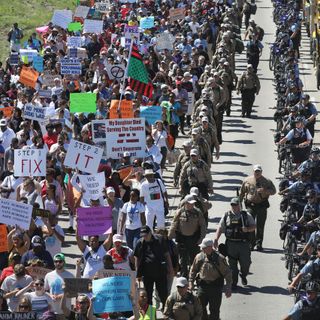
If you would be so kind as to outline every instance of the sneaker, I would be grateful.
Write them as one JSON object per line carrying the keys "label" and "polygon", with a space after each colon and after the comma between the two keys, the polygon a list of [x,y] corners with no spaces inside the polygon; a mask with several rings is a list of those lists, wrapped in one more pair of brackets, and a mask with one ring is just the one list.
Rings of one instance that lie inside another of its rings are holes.
{"label": "sneaker", "polygon": [[246,286],[248,283],[246,276],[240,275],[242,284],[244,286]]}

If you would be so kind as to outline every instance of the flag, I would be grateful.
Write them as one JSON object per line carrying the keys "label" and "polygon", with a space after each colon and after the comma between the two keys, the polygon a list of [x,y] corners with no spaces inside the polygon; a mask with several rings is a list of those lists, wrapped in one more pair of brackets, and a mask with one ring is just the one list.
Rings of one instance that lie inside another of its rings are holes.
{"label": "flag", "polygon": [[146,68],[143,62],[142,57],[138,50],[137,46],[133,43],[130,57],[129,62],[128,70],[129,84],[132,90],[136,92],[149,98],[152,98],[153,90],[153,86],[149,79],[148,73]]}

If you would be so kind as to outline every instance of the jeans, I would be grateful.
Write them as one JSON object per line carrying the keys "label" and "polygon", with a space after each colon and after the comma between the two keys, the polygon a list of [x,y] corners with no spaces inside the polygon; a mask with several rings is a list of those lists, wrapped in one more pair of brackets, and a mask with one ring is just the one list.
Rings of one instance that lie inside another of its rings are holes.
{"label": "jeans", "polygon": [[126,239],[127,244],[130,249],[134,250],[135,247],[137,242],[140,238],[140,228],[132,230],[129,229],[125,229],[125,233]]}

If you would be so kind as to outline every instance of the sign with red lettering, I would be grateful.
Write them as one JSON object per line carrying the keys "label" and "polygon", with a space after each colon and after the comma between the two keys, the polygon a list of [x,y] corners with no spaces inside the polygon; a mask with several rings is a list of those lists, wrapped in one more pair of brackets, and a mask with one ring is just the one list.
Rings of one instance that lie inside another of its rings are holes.
{"label": "sign with red lettering", "polygon": [[103,153],[103,149],[72,139],[69,145],[68,149],[64,163],[65,166],[75,169],[77,168],[83,172],[90,173],[88,174],[93,174],[97,173],[98,169]]}
{"label": "sign with red lettering", "polygon": [[18,177],[35,176],[46,176],[46,161],[47,149],[15,149],[14,152],[14,158],[15,162],[14,171],[14,175]]}

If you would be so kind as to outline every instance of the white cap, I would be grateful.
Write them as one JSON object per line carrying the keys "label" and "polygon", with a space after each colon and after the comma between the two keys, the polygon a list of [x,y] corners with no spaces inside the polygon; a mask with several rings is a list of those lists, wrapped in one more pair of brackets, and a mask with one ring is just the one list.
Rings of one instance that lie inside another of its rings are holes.
{"label": "white cap", "polygon": [[190,151],[190,155],[193,155],[198,156],[199,154],[197,149],[193,149]]}
{"label": "white cap", "polygon": [[161,90],[166,89],[164,88],[168,88],[168,85],[164,84],[161,85]]}
{"label": "white cap", "polygon": [[200,131],[196,128],[193,128],[191,132],[192,136],[194,134],[198,134],[199,132]]}
{"label": "white cap", "polygon": [[199,195],[199,189],[196,187],[192,187],[190,190],[190,195],[197,196]]}
{"label": "white cap", "polygon": [[151,169],[147,169],[144,171],[144,175],[154,175],[154,171]]}
{"label": "white cap", "polygon": [[262,171],[262,166],[259,164],[257,164],[253,166],[253,171]]}
{"label": "white cap", "polygon": [[130,152],[124,152],[123,155],[123,157],[131,157],[131,156]]}
{"label": "white cap", "polygon": [[204,238],[199,246],[202,250],[203,249],[207,247],[213,247],[213,240],[206,238]]}
{"label": "white cap", "polygon": [[115,193],[115,189],[112,187],[107,187],[106,192],[107,194],[111,193]]}
{"label": "white cap", "polygon": [[0,122],[0,126],[6,126],[7,124],[7,120],[5,119],[1,119]]}
{"label": "white cap", "polygon": [[123,242],[123,236],[119,234],[114,234],[112,240],[113,238],[113,243],[118,242]]}
{"label": "white cap", "polygon": [[202,122],[209,122],[208,117],[207,118],[206,116],[202,118]]}
{"label": "white cap", "polygon": [[183,146],[184,147],[191,147],[192,145],[192,141],[188,140],[190,141],[184,141]]}
{"label": "white cap", "polygon": [[192,74],[189,72],[185,72],[183,76],[184,77],[192,77]]}
{"label": "white cap", "polygon": [[192,204],[196,203],[196,201],[193,196],[194,195],[188,194],[190,195],[186,195],[184,199],[185,201],[186,202]]}
{"label": "white cap", "polygon": [[184,277],[180,277],[176,279],[176,286],[179,287],[184,287],[188,286],[188,280]]}

